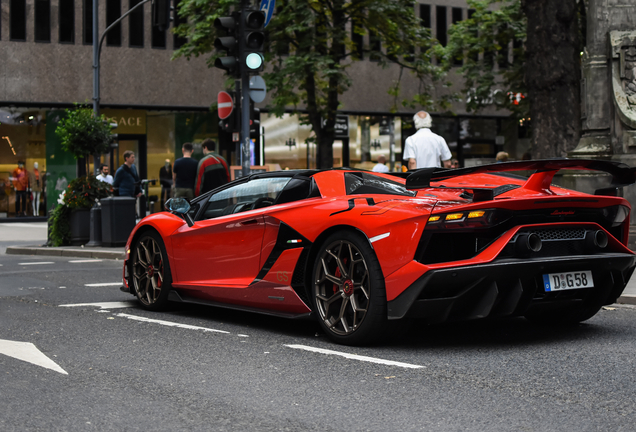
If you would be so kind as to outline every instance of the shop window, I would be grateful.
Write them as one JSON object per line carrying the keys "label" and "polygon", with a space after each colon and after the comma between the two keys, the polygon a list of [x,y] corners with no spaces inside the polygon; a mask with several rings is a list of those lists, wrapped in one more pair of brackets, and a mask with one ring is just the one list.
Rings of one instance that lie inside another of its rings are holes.
{"label": "shop window", "polygon": [[436,37],[442,46],[447,46],[447,6],[436,6]]}
{"label": "shop window", "polygon": [[[144,44],[144,7],[143,5],[139,7],[129,15],[129,46],[134,47],[143,48]],[[136,6],[141,0],[129,0],[129,10]]]}
{"label": "shop window", "polygon": [[[107,0],[106,5],[106,25],[107,27],[114,23],[121,15],[121,0]],[[121,23],[119,23],[109,31],[106,36],[106,42],[108,46],[121,46]]]}
{"label": "shop window", "polygon": [[152,26],[151,43],[151,48],[157,48],[166,49],[166,31],[159,30],[158,26]]}
{"label": "shop window", "polygon": [[68,43],[73,44],[75,41],[75,27],[74,23],[75,17],[75,13],[74,0],[60,0],[59,7],[59,43]]}
{"label": "shop window", "polygon": [[50,22],[50,0],[35,0],[35,42],[50,42],[50,31],[51,27]]}
{"label": "shop window", "polygon": [[[468,9],[468,17],[470,20],[473,16],[475,12],[475,9]],[[473,61],[477,62],[478,60],[478,54],[474,54],[470,57]],[[478,35],[477,31],[473,31],[473,36],[475,39],[479,36]]]}
{"label": "shop window", "polygon": [[26,41],[26,0],[10,0],[10,39],[13,41]]}
{"label": "shop window", "polygon": [[83,43],[88,45],[92,45],[93,41],[93,16],[93,5],[92,0],[83,0]]}
{"label": "shop window", "polygon": [[[179,16],[178,11],[180,0],[174,0],[174,11],[173,15],[174,17],[173,24],[175,28],[182,24],[186,23],[188,21],[184,18]],[[173,37],[173,49],[177,49],[183,46],[187,42],[187,38],[174,34]]]}

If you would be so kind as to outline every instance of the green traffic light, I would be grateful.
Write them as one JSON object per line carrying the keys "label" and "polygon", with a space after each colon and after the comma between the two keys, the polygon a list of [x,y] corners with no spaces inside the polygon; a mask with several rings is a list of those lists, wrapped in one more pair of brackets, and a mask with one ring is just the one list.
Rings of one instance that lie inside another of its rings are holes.
{"label": "green traffic light", "polygon": [[246,56],[245,63],[246,65],[249,69],[254,70],[258,69],[262,66],[263,62],[263,57],[258,53],[250,53]]}

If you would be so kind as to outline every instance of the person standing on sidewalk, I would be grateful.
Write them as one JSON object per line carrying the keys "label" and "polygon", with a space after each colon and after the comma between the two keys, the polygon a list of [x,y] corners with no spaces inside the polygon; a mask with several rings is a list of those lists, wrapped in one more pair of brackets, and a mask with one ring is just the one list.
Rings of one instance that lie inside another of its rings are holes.
{"label": "person standing on sidewalk", "polygon": [[175,188],[174,198],[185,198],[189,200],[194,199],[194,190],[198,164],[197,160],[192,158],[193,148],[192,143],[184,143],[182,146],[183,157],[175,160],[173,167],[173,181]]}
{"label": "person standing on sidewalk", "polygon": [[124,163],[116,172],[113,185],[114,188],[118,189],[118,195],[123,196],[138,197],[141,195],[140,180],[136,168],[134,164],[135,160],[135,155],[133,151],[128,150],[123,153]]}
{"label": "person standing on sidewalk", "polygon": [[215,142],[208,138],[203,141],[202,145],[204,156],[198,164],[195,189],[195,197],[214,189],[229,182],[230,178],[229,170],[226,162],[224,158],[214,152],[215,146]]}
{"label": "person standing on sidewalk", "polygon": [[452,155],[444,138],[436,134],[431,131],[432,121],[430,114],[424,111],[420,111],[413,116],[414,122],[417,132],[406,139],[403,158],[408,161],[408,166],[409,170],[431,167],[441,167],[442,160],[444,168],[450,168],[450,160]]}

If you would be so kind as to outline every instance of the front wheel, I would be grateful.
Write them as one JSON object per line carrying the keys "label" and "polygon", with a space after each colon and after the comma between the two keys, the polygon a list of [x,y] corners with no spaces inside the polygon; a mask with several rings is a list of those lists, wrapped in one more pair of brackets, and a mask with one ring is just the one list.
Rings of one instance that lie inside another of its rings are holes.
{"label": "front wheel", "polygon": [[160,236],[154,232],[147,232],[140,237],[133,248],[132,265],[132,283],[134,292],[141,304],[143,308],[156,311],[165,309],[168,304],[168,296],[172,281],[170,267],[164,245]]}
{"label": "front wheel", "polygon": [[386,328],[387,310],[384,280],[378,259],[368,242],[362,235],[348,231],[340,231],[328,237],[321,247],[315,260],[312,285],[312,298],[319,323],[329,337],[335,342],[350,345],[358,345],[381,341],[384,336]]}

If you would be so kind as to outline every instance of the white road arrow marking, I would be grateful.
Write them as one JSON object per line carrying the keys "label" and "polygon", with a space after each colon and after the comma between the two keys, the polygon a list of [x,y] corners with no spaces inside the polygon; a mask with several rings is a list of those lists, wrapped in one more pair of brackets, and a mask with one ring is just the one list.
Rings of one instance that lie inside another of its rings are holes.
{"label": "white road arrow marking", "polygon": [[135,301],[131,301],[127,302],[113,302],[91,303],[70,304],[58,305],[61,307],[74,307],[89,306],[93,306],[98,307],[102,309],[109,309],[128,308],[135,307],[138,303]]}
{"label": "white road arrow marking", "polygon": [[0,354],[1,354],[42,367],[67,375],[69,374],[37,349],[34,344],[26,342],[19,342],[0,339]]}
{"label": "white road arrow marking", "polygon": [[205,332],[213,332],[218,333],[229,334],[229,332],[227,331],[220,330],[197,326],[185,324],[176,323],[168,321],[153,319],[132,315],[120,313],[115,316],[148,323],[153,323],[171,327],[175,327],[184,329],[201,330]]}

